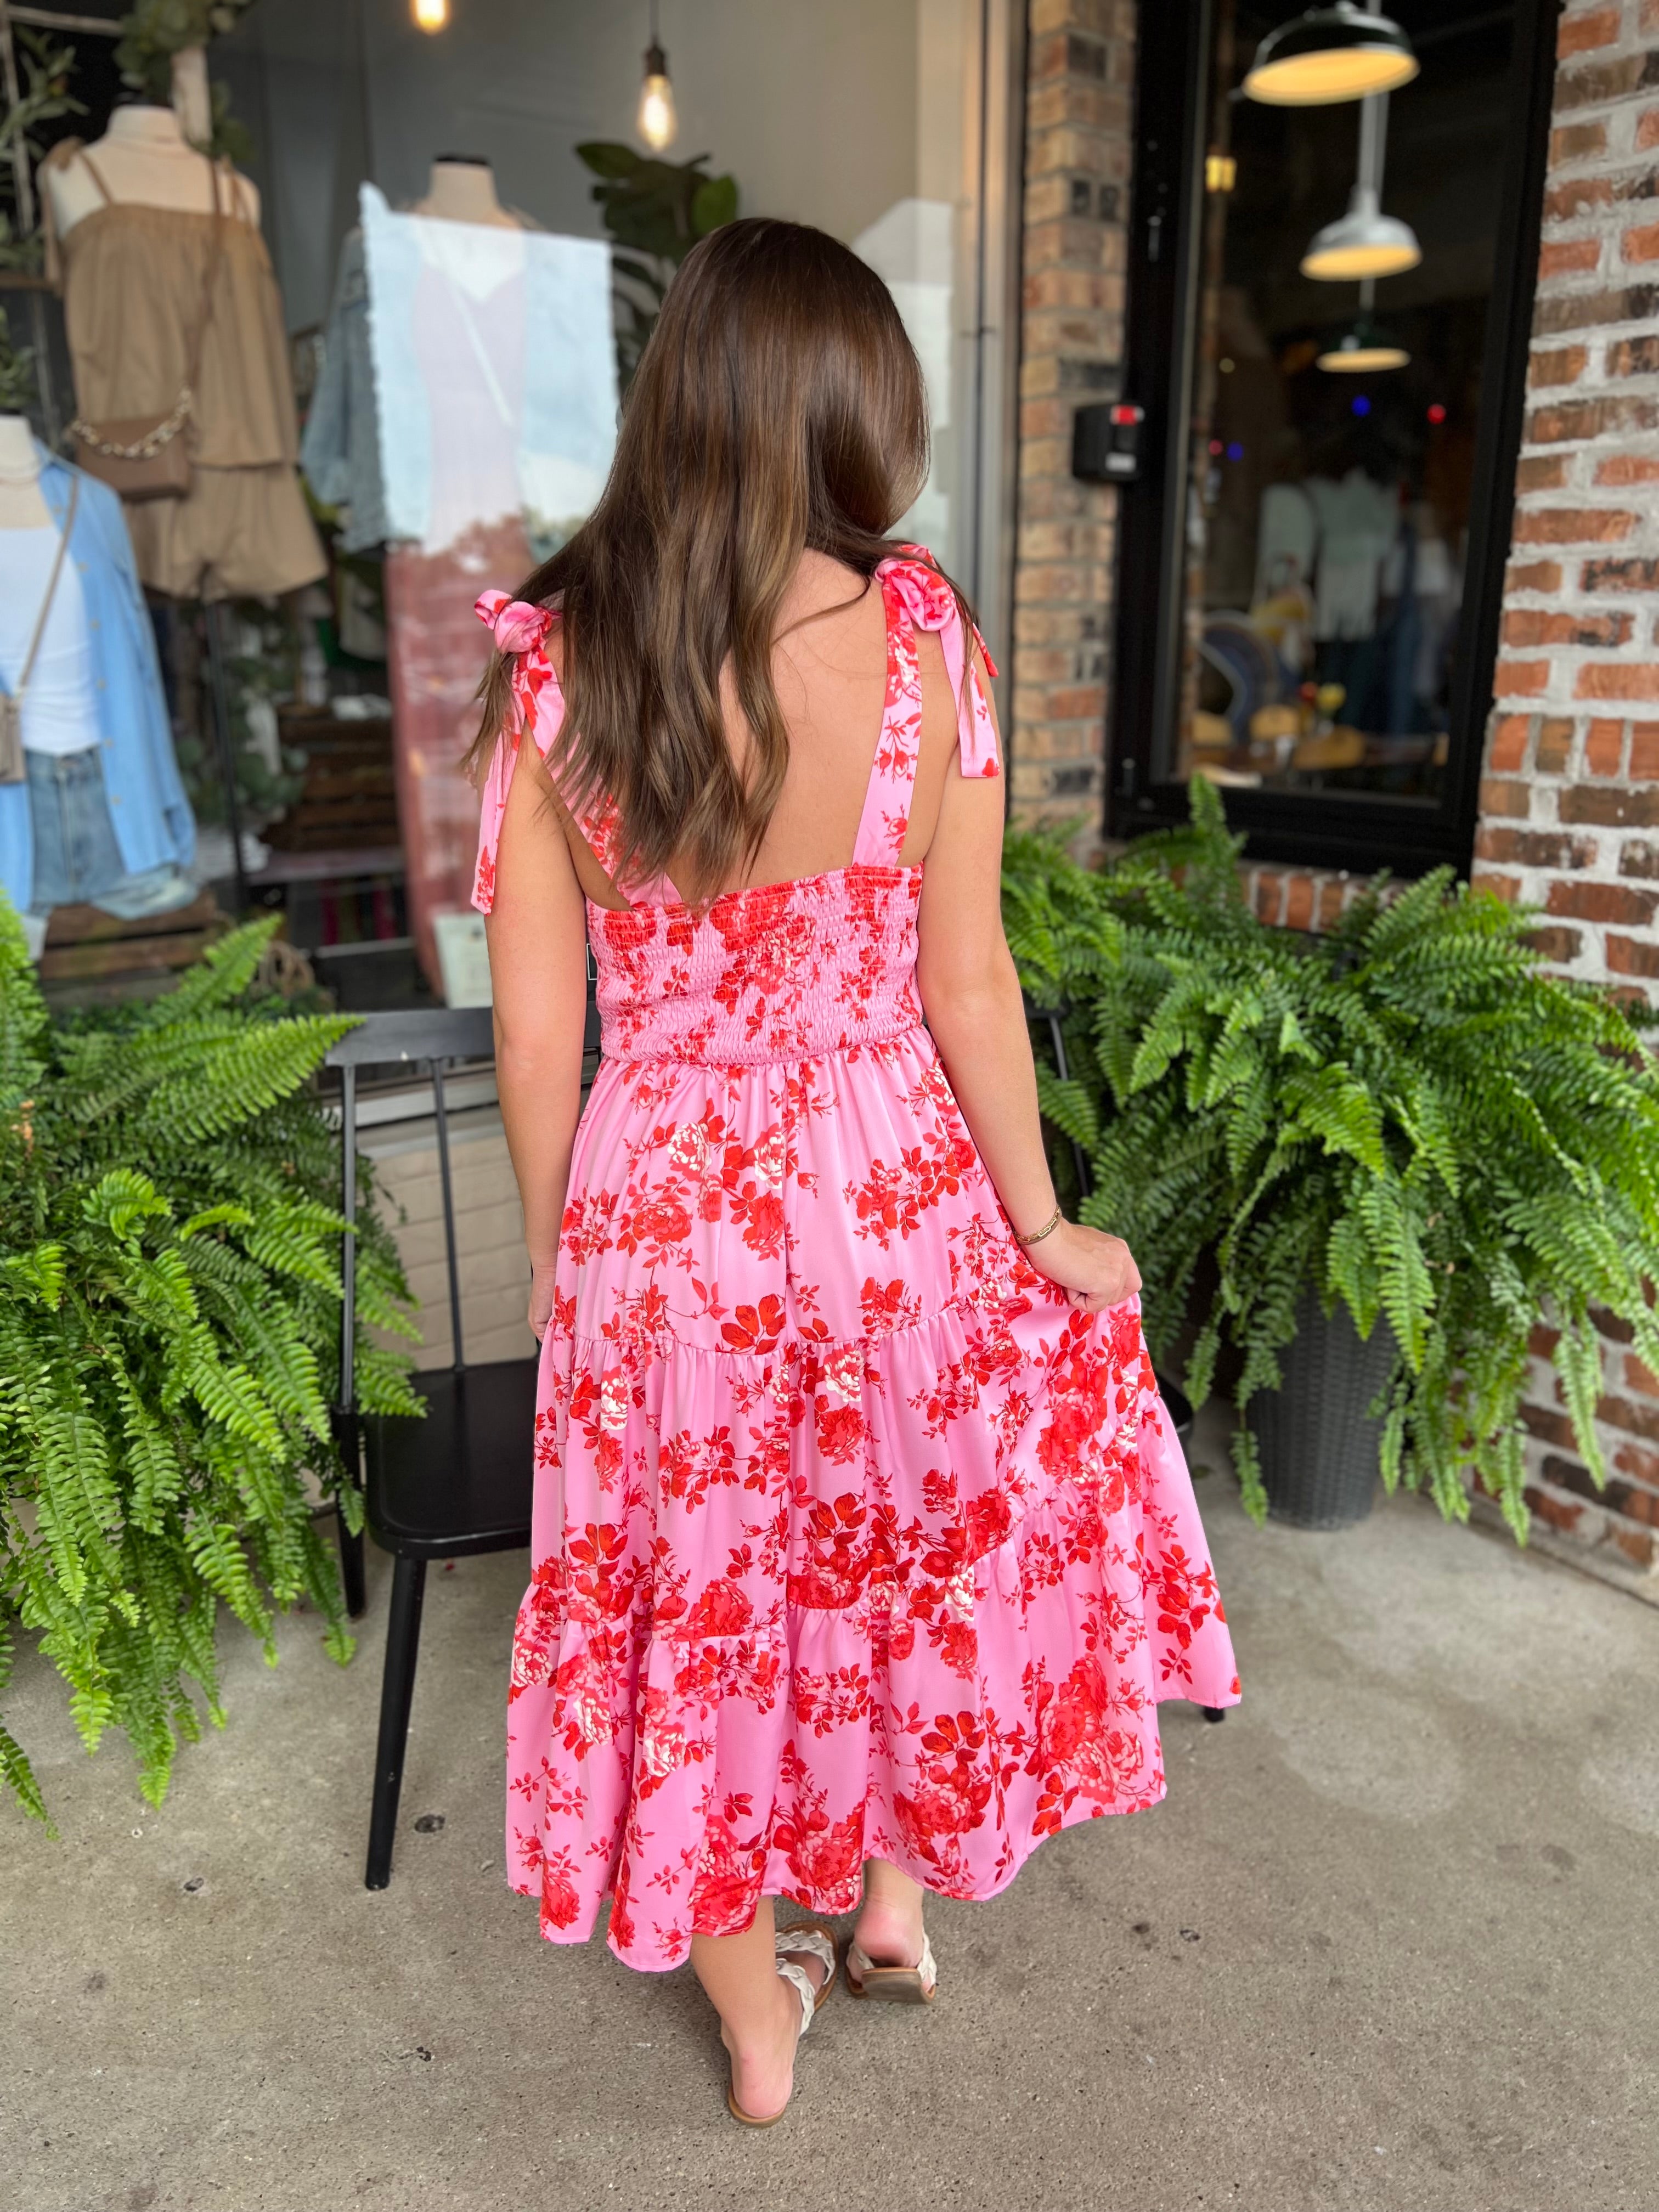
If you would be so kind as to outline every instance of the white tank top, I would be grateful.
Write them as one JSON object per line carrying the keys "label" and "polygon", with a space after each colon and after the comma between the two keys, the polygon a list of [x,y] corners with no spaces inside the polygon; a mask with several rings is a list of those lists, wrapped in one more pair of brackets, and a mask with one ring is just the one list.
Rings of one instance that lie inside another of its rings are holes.
{"label": "white tank top", "polygon": [[[64,558],[23,702],[22,741],[26,751],[64,756],[87,749],[99,743],[93,648],[78,570],[72,558]],[[50,524],[0,531],[0,686],[15,696],[57,551],[60,532]]]}

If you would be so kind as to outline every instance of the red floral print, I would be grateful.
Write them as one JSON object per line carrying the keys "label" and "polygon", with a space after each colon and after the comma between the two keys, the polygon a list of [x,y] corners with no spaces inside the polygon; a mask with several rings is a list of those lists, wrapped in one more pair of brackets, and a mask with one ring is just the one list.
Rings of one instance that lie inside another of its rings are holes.
{"label": "red floral print", "polygon": [[[630,1965],[658,1970],[684,1960],[693,1935],[744,1929],[761,1895],[787,1893],[823,1913],[853,1909],[866,1857],[887,1857],[943,1895],[985,1898],[1005,1887],[1042,1838],[1077,1821],[1151,1805],[1164,1790],[1155,1710],[1164,1697],[1233,1703],[1238,1679],[1188,1474],[1157,1392],[1133,1301],[1098,1317],[1077,1314],[1030,1266],[1001,1211],[922,1023],[914,981],[921,870],[897,865],[921,729],[916,629],[938,630],[958,691],[963,771],[996,774],[994,739],[949,587],[919,558],[883,567],[890,646],[887,706],[852,866],[686,909],[660,884],[620,913],[590,908],[605,1055],[576,1137],[538,1398],[532,1575],[517,1619],[508,1696],[508,1870],[553,1942],[585,1940],[610,1896],[609,1944]],[[553,750],[563,706],[541,641],[524,649],[513,696],[539,749]],[[479,904],[488,906],[514,744],[497,746],[481,838]],[[580,825],[609,866],[616,816],[602,801]]]}

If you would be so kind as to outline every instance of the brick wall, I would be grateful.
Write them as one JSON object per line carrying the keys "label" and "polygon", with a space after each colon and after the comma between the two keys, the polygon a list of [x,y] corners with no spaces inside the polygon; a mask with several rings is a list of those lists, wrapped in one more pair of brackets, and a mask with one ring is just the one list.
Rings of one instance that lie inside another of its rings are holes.
{"label": "brick wall", "polygon": [[[1562,22],[1525,424],[1493,713],[1488,732],[1474,876],[1493,890],[1544,908],[1539,941],[1562,970],[1659,999],[1659,0],[1570,0]],[[1613,1561],[1650,1573],[1659,1570],[1659,1384],[1609,1332],[1606,1340],[1602,1438],[1613,1480],[1600,1494],[1575,1455],[1540,1330],[1533,1405],[1530,1503],[1547,1528]]]}
{"label": "brick wall", "polygon": [[1134,0],[1030,0],[1016,578],[1011,734],[1012,799],[1024,821],[1086,815],[1097,823],[1102,795],[1108,651],[1116,498],[1114,489],[1078,483],[1070,474],[1073,416],[1078,404],[1121,390],[1133,70]]}

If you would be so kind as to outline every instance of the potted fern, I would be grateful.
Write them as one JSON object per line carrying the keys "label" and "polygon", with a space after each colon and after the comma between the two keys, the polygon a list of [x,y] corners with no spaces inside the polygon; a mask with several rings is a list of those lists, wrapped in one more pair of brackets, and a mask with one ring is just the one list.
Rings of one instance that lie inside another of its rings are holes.
{"label": "potted fern", "polygon": [[1073,1175],[1073,1144],[1088,1164],[1082,1216],[1127,1238],[1145,1274],[1147,1335],[1164,1357],[1195,1308],[1186,1389],[1202,1404],[1224,1351],[1237,1363],[1234,1456],[1248,1509],[1310,1517],[1294,1484],[1319,1436],[1309,1404],[1342,1390],[1376,1421],[1343,1516],[1364,1510],[1376,1478],[1429,1490],[1447,1516],[1468,1517],[1470,1476],[1496,1497],[1517,1538],[1527,1532],[1522,1401],[1534,1324],[1548,1316],[1559,1393],[1587,1467],[1603,1479],[1594,1415],[1601,1385],[1596,1310],[1619,1316],[1650,1365],[1659,1353],[1659,1327],[1645,1290],[1659,1275],[1659,1078],[1628,1013],[1607,994],[1547,975],[1528,938],[1529,916],[1440,871],[1401,891],[1377,882],[1321,938],[1263,927],[1249,910],[1217,794],[1194,779],[1190,829],[1143,842],[1100,874],[1075,867],[1052,842],[1012,839],[1004,882],[1008,933],[1026,990],[1038,1005],[1061,1008],[1066,1073],[1045,1064],[1038,1075],[1060,1176]]}
{"label": "potted fern", "polygon": [[[308,1079],[351,1016],[297,1013],[249,991],[275,920],[225,936],[169,994],[148,1005],[55,1023],[37,988],[17,918],[0,899],[0,1672],[2,1688],[19,1627],[57,1667],[88,1751],[112,1723],[131,1739],[144,1796],[161,1803],[179,1738],[198,1737],[201,1710],[222,1722],[214,1644],[222,1607],[260,1639],[274,1660],[273,1613],[306,1598],[322,1617],[328,1650],[341,1661],[350,1654],[333,1551],[315,1526],[319,1505],[338,1494],[354,1521],[362,1513],[331,1442],[328,1406],[337,1382],[340,1297],[337,1142]],[[366,1178],[357,1221],[359,1326],[410,1334],[407,1286]],[[364,1340],[356,1356],[360,1403],[387,1413],[417,1411],[401,1358]],[[23,1747],[0,1725],[0,1771],[25,1810],[44,1820],[47,1811]]]}

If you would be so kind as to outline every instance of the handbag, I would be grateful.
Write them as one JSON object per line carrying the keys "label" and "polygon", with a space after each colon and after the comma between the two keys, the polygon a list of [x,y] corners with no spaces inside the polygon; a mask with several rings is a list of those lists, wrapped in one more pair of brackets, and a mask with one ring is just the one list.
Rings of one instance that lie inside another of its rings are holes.
{"label": "handbag", "polygon": [[0,785],[21,783],[27,775],[22,739],[22,712],[25,696],[39,652],[72,532],[79,497],[79,477],[72,479],[69,504],[42,602],[15,690],[9,693],[0,689]]}
{"label": "handbag", "polygon": [[[185,432],[195,407],[195,389],[222,243],[217,163],[209,161],[213,200],[212,241],[204,279],[201,307],[188,348],[185,379],[172,408],[162,416],[120,418],[95,426],[77,416],[68,428],[76,441],[76,459],[82,469],[111,486],[124,500],[133,502],[187,496],[191,483],[191,461]],[[81,155],[107,204],[115,202],[84,149]]]}

